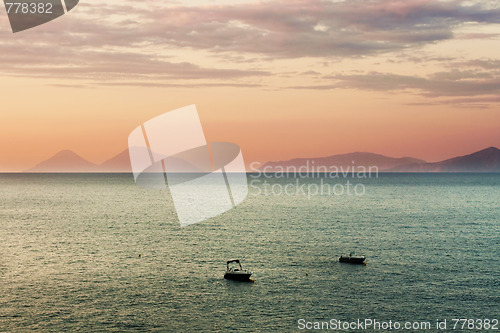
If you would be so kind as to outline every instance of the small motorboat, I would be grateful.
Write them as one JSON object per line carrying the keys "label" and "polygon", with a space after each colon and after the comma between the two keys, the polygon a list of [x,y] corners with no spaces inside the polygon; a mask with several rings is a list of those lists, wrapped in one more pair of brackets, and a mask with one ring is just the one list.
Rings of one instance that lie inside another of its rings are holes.
{"label": "small motorboat", "polygon": [[[253,273],[250,271],[242,268],[240,261],[241,260],[235,259],[237,260],[231,260],[227,261],[227,269],[224,275],[224,279],[228,279],[240,281],[248,281],[252,282],[253,281],[249,278]],[[236,264],[238,265],[233,265]]]}
{"label": "small motorboat", "polygon": [[365,260],[366,260],[365,256],[358,256],[353,252],[352,252],[348,254],[343,254],[339,257],[339,261],[344,263],[359,264],[365,264],[366,266]]}

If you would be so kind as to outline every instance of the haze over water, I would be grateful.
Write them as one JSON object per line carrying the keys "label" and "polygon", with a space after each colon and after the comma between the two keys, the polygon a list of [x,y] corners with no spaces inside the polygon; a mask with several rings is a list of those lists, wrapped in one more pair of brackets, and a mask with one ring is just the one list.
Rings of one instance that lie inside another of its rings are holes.
{"label": "haze over water", "polygon": [[[500,181],[499,174],[382,174],[377,178],[351,181],[365,184],[366,195],[350,196],[256,195],[252,188],[246,201],[231,211],[210,220],[185,228],[180,228],[169,193],[138,188],[129,174],[63,174],[57,175],[1,174],[0,181],[0,332],[121,332],[152,331],[165,332],[216,331],[297,331],[297,321],[302,318],[309,321],[373,319],[400,321],[431,321],[455,318],[499,318],[500,290]],[[253,270],[255,283],[237,283],[223,279],[226,259],[240,258],[244,267]],[[368,256],[368,265],[358,266],[338,263],[338,255],[349,250]],[[271,184],[296,183],[293,178],[268,179]],[[330,184],[345,183],[345,179],[322,179]],[[299,180],[308,184],[318,183],[320,178]]]}

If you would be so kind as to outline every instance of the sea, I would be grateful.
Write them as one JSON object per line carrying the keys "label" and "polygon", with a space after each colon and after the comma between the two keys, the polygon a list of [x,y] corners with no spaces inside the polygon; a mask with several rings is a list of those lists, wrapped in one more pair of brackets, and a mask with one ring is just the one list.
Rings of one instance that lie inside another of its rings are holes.
{"label": "sea", "polygon": [[[268,175],[248,174],[249,194],[240,205],[214,218],[181,228],[169,191],[137,187],[131,174],[0,174],[0,332],[293,332],[316,331],[372,332],[405,331],[451,332],[498,331],[500,315],[500,174],[382,174],[362,179],[350,174],[335,178],[324,175]],[[243,267],[253,271],[253,284],[225,280],[223,276],[228,259],[240,259]],[[366,256],[366,266],[339,263],[338,256],[351,252]]]}

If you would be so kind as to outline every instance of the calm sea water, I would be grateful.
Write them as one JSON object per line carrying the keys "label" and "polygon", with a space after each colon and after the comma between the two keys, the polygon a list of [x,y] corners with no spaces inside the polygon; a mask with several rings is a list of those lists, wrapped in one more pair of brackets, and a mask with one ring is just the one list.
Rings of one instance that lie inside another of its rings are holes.
{"label": "calm sea water", "polygon": [[[500,318],[500,175],[484,174],[469,175],[459,174],[387,174],[375,179],[351,181],[364,184],[366,192],[363,196],[350,195],[258,194],[255,186],[264,189],[263,178],[251,189],[249,197],[237,208],[208,221],[184,228],[179,227],[169,192],[140,189],[129,175],[0,175],[0,332],[117,332],[156,331],[161,332],[298,331],[298,319],[313,321],[375,319],[382,321],[432,321],[449,318]],[[225,260],[239,257],[245,267],[254,271],[255,283],[240,283],[224,280]],[[352,250],[367,256],[369,264],[361,266],[338,263],[338,255]],[[296,181],[287,177],[267,180],[277,188]],[[321,179],[300,179],[301,184],[317,184]],[[345,179],[323,179],[328,184],[345,183]]]}

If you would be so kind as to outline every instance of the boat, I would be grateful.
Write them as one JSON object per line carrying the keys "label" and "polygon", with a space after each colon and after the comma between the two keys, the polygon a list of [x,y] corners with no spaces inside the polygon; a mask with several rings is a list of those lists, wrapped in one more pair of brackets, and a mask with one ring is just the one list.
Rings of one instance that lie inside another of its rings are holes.
{"label": "boat", "polygon": [[339,261],[344,263],[359,264],[367,264],[365,263],[366,257],[364,256],[358,256],[353,252],[352,252],[348,254],[343,254],[339,257]]}
{"label": "boat", "polygon": [[[242,268],[240,261],[241,260],[235,259],[235,260],[231,260],[227,261],[227,269],[224,275],[224,278],[227,279],[241,281],[248,281],[253,282],[250,278],[250,276],[254,273],[250,271]],[[235,265],[230,265],[233,264],[238,264],[239,268]]]}

